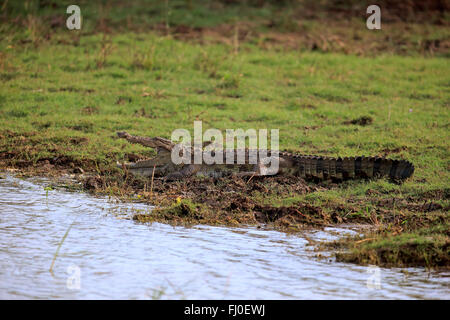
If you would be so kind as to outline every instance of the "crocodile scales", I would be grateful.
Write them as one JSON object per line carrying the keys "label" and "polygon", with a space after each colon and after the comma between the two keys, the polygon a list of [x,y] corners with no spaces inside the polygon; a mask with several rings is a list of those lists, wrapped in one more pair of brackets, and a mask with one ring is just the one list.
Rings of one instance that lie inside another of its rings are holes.
{"label": "crocodile scales", "polygon": [[[333,157],[297,154],[283,151],[279,153],[279,168],[276,174],[291,174],[305,179],[341,181],[351,179],[364,179],[384,177],[399,181],[409,178],[414,173],[414,166],[410,161],[389,159],[382,157],[368,157],[362,156],[337,158]],[[147,176],[161,176],[168,180],[176,180],[195,175],[202,175],[218,177],[232,174],[242,176],[261,176],[275,174],[266,171],[259,158],[257,164],[249,164],[249,155],[256,150],[245,149],[245,162],[241,164],[237,163],[237,150],[223,150],[224,161],[228,151],[234,152],[234,164],[174,164],[171,159],[171,152],[175,145],[172,141],[158,137],[152,138],[133,136],[125,132],[117,132],[118,136],[132,143],[136,143],[157,149],[157,157],[147,160],[142,160],[135,163],[117,164],[121,168],[127,170],[133,174]]]}

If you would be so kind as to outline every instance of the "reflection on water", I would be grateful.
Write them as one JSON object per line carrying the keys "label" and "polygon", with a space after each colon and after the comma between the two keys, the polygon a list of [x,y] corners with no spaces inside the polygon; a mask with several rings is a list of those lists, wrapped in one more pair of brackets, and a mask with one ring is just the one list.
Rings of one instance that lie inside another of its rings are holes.
{"label": "reflection on water", "polygon": [[[380,269],[373,274],[370,268],[335,262],[328,259],[318,260],[305,238],[256,228],[228,228],[200,226],[191,228],[176,227],[155,223],[151,225],[141,224],[122,218],[140,207],[135,204],[118,204],[103,198],[95,198],[85,194],[51,190],[46,197],[43,181],[31,180],[26,181],[7,177],[0,180],[0,298],[5,299],[107,299],[272,299],[373,299],[377,298],[404,299],[425,298],[450,299],[449,273],[429,274],[421,268],[409,268],[406,273],[398,269]],[[71,224],[73,224],[57,256],[52,275],[49,270],[58,245]],[[319,239],[333,237],[328,231],[308,232],[308,237]],[[339,232],[351,232],[343,229],[333,229]],[[375,276],[380,282],[373,282]],[[146,205],[139,208],[147,210]]]}

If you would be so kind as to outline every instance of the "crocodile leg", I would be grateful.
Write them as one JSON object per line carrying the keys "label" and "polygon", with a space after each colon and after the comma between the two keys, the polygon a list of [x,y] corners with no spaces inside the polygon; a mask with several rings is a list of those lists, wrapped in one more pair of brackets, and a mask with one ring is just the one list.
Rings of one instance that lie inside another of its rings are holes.
{"label": "crocodile leg", "polygon": [[257,164],[253,165],[253,170],[249,171],[236,172],[232,174],[239,177],[246,177],[261,176],[270,175],[267,168],[262,164],[260,163]]}
{"label": "crocodile leg", "polygon": [[165,178],[164,179],[168,181],[181,180],[184,178],[189,177],[194,175],[201,169],[201,165],[192,164],[184,166],[181,170],[173,172],[172,172],[163,177]]}
{"label": "crocodile leg", "polygon": [[128,171],[134,175],[138,175],[148,177],[155,175],[157,176],[161,174],[162,172],[162,167],[155,166],[152,161],[144,161],[148,163],[148,166],[137,166],[135,165],[139,163],[133,163],[129,164],[125,163],[123,164],[117,163],[117,167],[125,170]]}

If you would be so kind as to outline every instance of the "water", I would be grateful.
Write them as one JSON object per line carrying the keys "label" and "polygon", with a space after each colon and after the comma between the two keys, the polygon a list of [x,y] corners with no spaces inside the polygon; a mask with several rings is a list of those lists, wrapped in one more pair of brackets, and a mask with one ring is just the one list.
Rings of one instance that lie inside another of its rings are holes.
{"label": "water", "polygon": [[[420,268],[408,268],[406,273],[398,269],[375,269],[316,258],[311,246],[304,236],[288,235],[273,231],[254,228],[230,228],[199,226],[191,228],[175,227],[156,223],[148,225],[125,219],[135,209],[149,207],[135,204],[118,204],[103,198],[95,198],[86,194],[51,190],[46,197],[45,180],[20,180],[8,176],[0,181],[0,299],[243,299],[450,299],[450,273],[429,273]],[[332,232],[353,232],[345,229],[330,229],[326,231],[308,232],[307,237],[318,239],[332,239]],[[59,243],[72,225],[55,261],[52,274],[49,270]]]}

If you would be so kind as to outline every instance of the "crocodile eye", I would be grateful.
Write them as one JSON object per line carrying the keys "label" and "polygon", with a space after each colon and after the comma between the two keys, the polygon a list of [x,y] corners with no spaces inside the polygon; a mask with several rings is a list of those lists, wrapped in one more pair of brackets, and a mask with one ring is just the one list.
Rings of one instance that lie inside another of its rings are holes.
{"label": "crocodile eye", "polygon": [[211,156],[214,157],[215,155],[215,151],[211,151]]}

